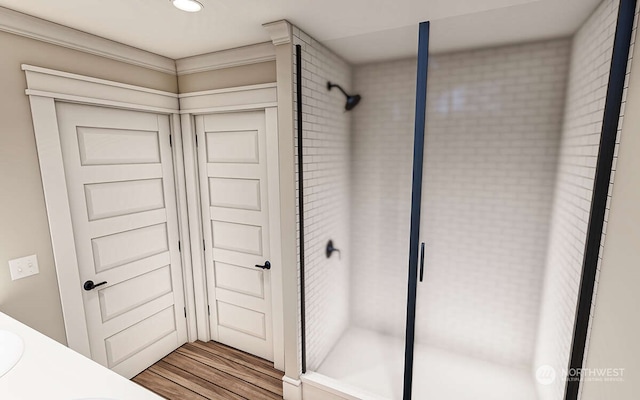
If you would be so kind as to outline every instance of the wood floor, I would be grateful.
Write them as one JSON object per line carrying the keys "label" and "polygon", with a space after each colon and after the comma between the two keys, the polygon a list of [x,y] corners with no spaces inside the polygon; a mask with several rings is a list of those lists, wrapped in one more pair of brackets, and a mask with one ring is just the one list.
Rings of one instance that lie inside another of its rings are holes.
{"label": "wood floor", "polygon": [[187,343],[132,379],[134,381],[159,395],[171,400],[234,399],[248,399],[252,400],[273,399],[282,400],[282,380],[283,372],[276,370],[271,362],[217,343],[197,341],[193,343]]}

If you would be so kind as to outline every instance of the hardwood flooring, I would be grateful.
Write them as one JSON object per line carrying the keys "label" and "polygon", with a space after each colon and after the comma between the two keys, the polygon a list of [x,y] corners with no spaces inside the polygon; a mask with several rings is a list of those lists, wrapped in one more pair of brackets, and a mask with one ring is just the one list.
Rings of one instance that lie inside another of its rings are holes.
{"label": "hardwood flooring", "polygon": [[197,341],[185,344],[132,379],[134,381],[159,395],[171,400],[234,399],[266,400],[277,399],[282,400],[282,380],[283,372],[276,370],[271,362],[218,343]]}

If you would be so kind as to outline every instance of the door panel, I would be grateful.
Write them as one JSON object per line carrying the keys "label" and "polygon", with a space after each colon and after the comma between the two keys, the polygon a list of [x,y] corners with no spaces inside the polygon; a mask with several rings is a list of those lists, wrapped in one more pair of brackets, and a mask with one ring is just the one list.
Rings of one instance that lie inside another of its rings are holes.
{"label": "door panel", "polygon": [[207,144],[207,160],[211,163],[250,163],[255,164],[259,163],[259,143],[257,130],[251,130],[243,131],[240,130],[236,131],[225,131],[207,132],[206,136]]}
{"label": "door panel", "polygon": [[210,326],[213,339],[231,346],[273,361],[272,315],[271,310],[271,272],[257,267],[269,260],[271,253],[269,235],[269,217],[265,115],[263,111],[208,115],[196,117],[196,132],[200,143],[198,150],[203,227],[205,240],[210,312]]}
{"label": "door panel", "polygon": [[142,180],[89,184],[85,185],[85,190],[89,220],[93,220],[151,210],[165,208],[164,200],[162,179],[148,179]]}
{"label": "door panel", "polygon": [[148,347],[158,340],[176,331],[175,315],[171,306],[119,332],[105,340],[107,352],[108,364],[109,368],[112,368],[128,358],[133,356],[142,349]]}
{"label": "door panel", "polygon": [[144,273],[122,282],[100,290],[99,297],[102,316],[103,321],[106,321],[132,309],[138,307],[172,291],[171,274],[170,265]]}
{"label": "door panel", "polygon": [[177,207],[175,200],[172,157],[169,142],[170,127],[168,116],[57,102],[56,106],[73,227],[81,280],[105,284],[82,293],[88,328],[92,359],[127,377],[132,377],[186,341],[182,269],[178,247]]}
{"label": "door panel", "polygon": [[242,209],[259,211],[261,206],[260,197],[260,181],[257,179],[243,179],[221,178],[210,178],[209,181],[211,204],[213,206]]}
{"label": "door panel", "polygon": [[259,255],[263,255],[262,246],[262,230],[261,226],[252,225],[219,221],[212,221],[213,241],[214,248],[231,250],[243,253]]}
{"label": "door panel", "polygon": [[140,164],[145,163],[160,163],[160,150],[157,132],[119,129],[108,129],[92,127],[78,127],[77,131],[80,156],[82,165]]}
{"label": "door panel", "polygon": [[96,273],[136,261],[169,250],[169,245],[167,241],[167,228],[165,223],[117,233],[110,235],[91,239],[95,264],[95,271]]}
{"label": "door panel", "polygon": [[261,270],[248,268],[240,266],[228,264],[221,262],[215,262],[215,274],[216,288],[229,290],[261,298],[264,298],[263,273]]}
{"label": "door panel", "polygon": [[229,328],[234,329],[259,338],[266,338],[265,325],[265,314],[220,301],[217,302],[218,310],[218,320],[220,325]]}

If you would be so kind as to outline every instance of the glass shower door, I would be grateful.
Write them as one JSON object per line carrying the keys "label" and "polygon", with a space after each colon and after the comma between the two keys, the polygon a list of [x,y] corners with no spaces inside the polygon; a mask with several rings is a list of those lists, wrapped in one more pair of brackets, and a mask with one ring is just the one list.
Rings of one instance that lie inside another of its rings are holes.
{"label": "glass shower door", "polygon": [[[635,4],[621,2],[625,23],[616,23],[613,2],[597,3],[571,37],[548,39],[547,28],[535,25],[537,41],[526,41],[513,32],[514,21],[529,21],[531,9],[550,14],[556,6],[539,3],[432,21],[431,44],[427,46],[428,24],[421,25],[416,122],[405,368],[404,399],[509,400],[534,400],[540,397],[559,399],[577,392],[577,384],[564,376],[570,361],[580,368],[592,293],[578,294],[589,276],[586,272],[590,253],[594,275],[602,232],[592,231],[598,172],[600,168],[599,146],[607,140],[613,152],[619,109],[612,108],[608,127],[606,113],[612,92],[621,98],[627,54],[614,57],[616,47],[628,49]],[[601,188],[606,192],[609,177],[602,174]],[[426,85],[428,47],[439,50],[428,55],[428,91]],[[507,43],[489,39],[500,32]],[[603,214],[607,196],[602,195],[600,209]],[[626,39],[617,33],[626,28]]]}
{"label": "glass shower door", "polygon": [[[408,305],[404,399],[509,400],[534,400],[537,396],[530,366],[535,346],[550,213],[552,203],[570,43],[566,39],[544,43],[531,43],[489,48],[467,49],[427,55],[429,45],[420,44],[417,103]],[[431,47],[441,49],[449,38],[437,34],[449,20],[432,21]],[[421,25],[421,42],[428,37],[428,25]],[[544,58],[544,65],[529,67]],[[427,67],[430,82],[426,87]]]}
{"label": "glass shower door", "polygon": [[[305,379],[312,381],[318,386],[327,386],[357,398],[401,399],[403,387],[405,322],[408,256],[411,210],[413,137],[415,100],[415,61],[405,58],[349,65],[303,33],[294,29],[295,49],[300,56],[295,65],[297,109],[298,161],[300,213],[300,263],[304,276],[304,326],[302,334]],[[410,37],[417,38],[416,26],[406,27]]]}

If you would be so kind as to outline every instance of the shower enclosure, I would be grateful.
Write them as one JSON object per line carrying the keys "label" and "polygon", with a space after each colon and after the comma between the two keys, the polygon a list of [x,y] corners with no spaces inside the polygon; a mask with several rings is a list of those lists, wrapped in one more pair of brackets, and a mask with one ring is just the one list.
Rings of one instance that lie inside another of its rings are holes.
{"label": "shower enclosure", "polygon": [[[301,319],[300,350],[304,399],[519,399],[577,399],[579,383],[566,377],[568,368],[581,368],[610,175],[624,83],[636,1],[598,0],[568,35],[523,42],[509,41],[489,46],[450,37],[452,32],[471,18],[495,25],[496,32],[509,22],[490,12],[408,27],[400,36],[419,38],[414,57],[350,64],[294,26],[296,103]],[[532,6],[523,4],[508,11],[517,18],[527,18]],[[328,90],[336,83],[341,90]]]}

